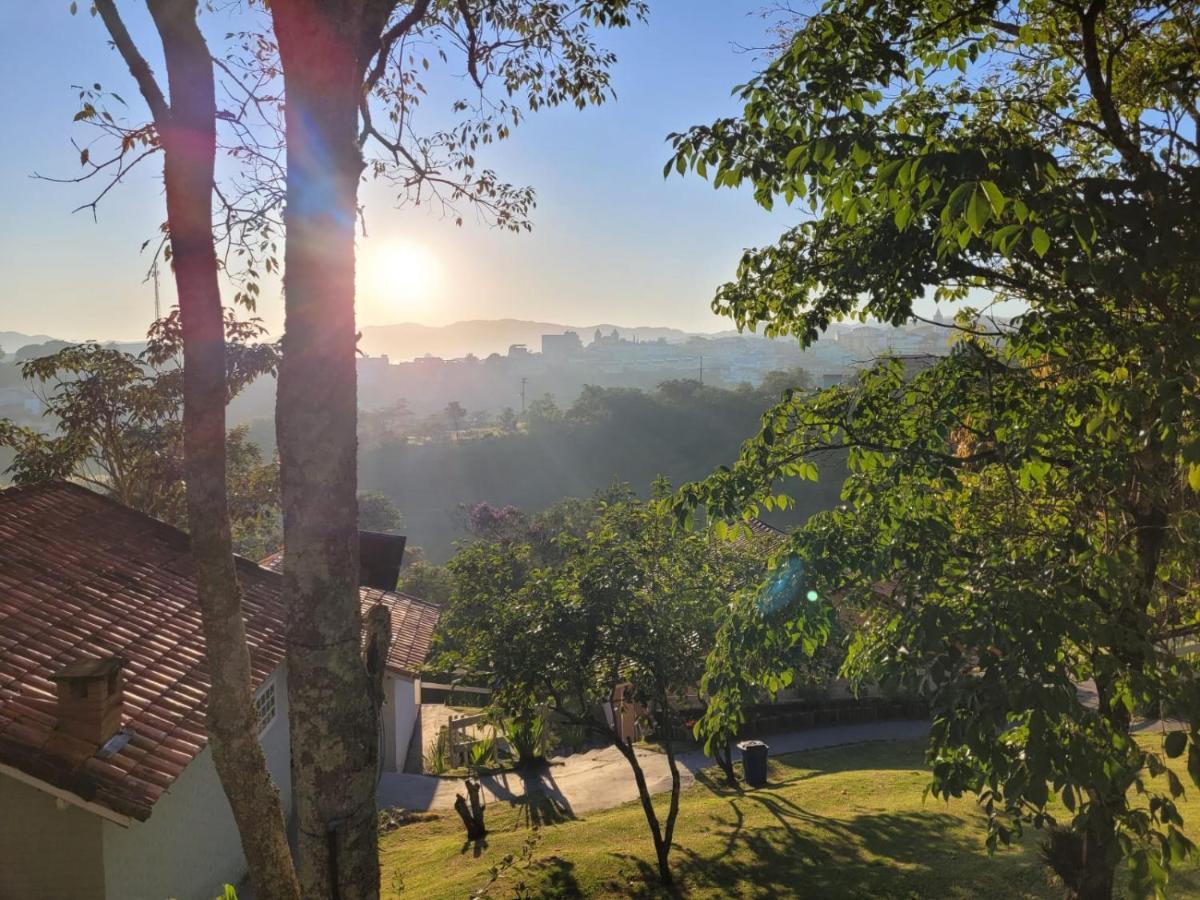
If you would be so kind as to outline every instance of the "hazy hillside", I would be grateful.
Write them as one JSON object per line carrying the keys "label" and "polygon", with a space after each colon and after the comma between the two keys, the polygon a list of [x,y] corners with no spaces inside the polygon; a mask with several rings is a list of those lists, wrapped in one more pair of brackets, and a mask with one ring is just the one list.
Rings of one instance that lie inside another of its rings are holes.
{"label": "hazy hillside", "polygon": [[27,345],[44,343],[55,339],[46,335],[30,335],[12,331],[0,331],[0,347],[9,357],[19,349]]}
{"label": "hazy hillside", "polygon": [[[457,442],[446,440],[417,445],[388,440],[360,445],[359,464],[360,489],[384,493],[395,500],[404,514],[406,532],[412,545],[422,547],[430,558],[438,563],[452,556],[454,541],[466,538],[465,508],[482,501],[537,512],[567,496],[584,497],[616,481],[627,482],[643,494],[660,473],[677,485],[709,475],[716,467],[734,462],[743,441],[758,428],[762,411],[778,399],[778,389],[730,390],[678,382],[654,392],[617,389],[595,390],[561,421],[536,427],[534,431]],[[778,526],[793,524],[837,503],[845,472],[842,458],[831,457],[823,461],[823,478],[815,483],[792,479],[779,487],[796,499],[796,509],[771,517]]]}
{"label": "hazy hillside", "polygon": [[583,326],[513,319],[463,321],[444,326],[431,326],[414,323],[363,327],[360,348],[369,355],[387,355],[394,361],[406,361],[428,354],[445,358],[456,358],[472,353],[482,358],[492,353],[505,354],[511,344],[527,344],[531,351],[539,351],[542,334],[559,334],[567,330],[577,331],[585,344],[590,342],[595,331],[599,329],[606,334],[616,329],[625,337],[637,336],[641,340],[655,340],[661,337],[669,341],[685,341],[690,334],[678,329],[663,327],[631,327],[609,324],[594,324]]}

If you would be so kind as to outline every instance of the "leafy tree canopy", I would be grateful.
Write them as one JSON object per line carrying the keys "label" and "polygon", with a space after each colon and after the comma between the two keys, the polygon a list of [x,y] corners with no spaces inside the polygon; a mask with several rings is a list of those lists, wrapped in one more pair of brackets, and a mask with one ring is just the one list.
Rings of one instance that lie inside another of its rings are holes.
{"label": "leafy tree canopy", "polygon": [[[15,458],[7,471],[18,485],[73,478],[125,504],[180,527],[186,527],[183,474],[182,391],[178,314],[176,310],[154,326],[146,352],[136,355],[92,342],[62,347],[49,355],[26,358],[21,364],[21,374],[38,391],[53,429],[50,434],[0,419],[0,445],[13,449]],[[278,480],[277,468],[248,438],[248,427],[243,426],[227,432],[228,485],[231,516],[243,553],[263,555],[276,544]],[[275,346],[257,340],[263,332],[257,321],[240,321],[227,312],[226,326],[228,391],[230,400],[260,374],[273,372],[277,359]]]}
{"label": "leafy tree canopy", "polygon": [[397,533],[403,526],[403,516],[399,507],[392,498],[382,493],[371,491],[360,491],[358,495],[359,512],[358,517],[359,529],[387,533]]}
{"label": "leafy tree canopy", "polygon": [[[715,545],[701,533],[677,528],[670,509],[666,482],[658,482],[653,499],[641,502],[627,488],[616,486],[591,502],[573,501],[543,515],[522,529],[515,515],[489,515],[494,538],[464,545],[449,565],[454,587],[440,626],[440,655],[432,665],[444,670],[464,670],[486,680],[498,705],[516,713],[542,708],[604,740],[615,741],[633,770],[658,856],[660,877],[669,882],[668,854],[679,801],[679,779],[672,746],[672,702],[697,686],[722,613],[732,592],[758,576],[762,561],[726,545]],[[613,708],[614,689],[627,684],[626,701],[644,710],[644,718],[664,739],[673,776],[673,790],[667,817],[659,821],[632,745],[623,741],[605,711]]]}
{"label": "leafy tree canopy", "polygon": [[[1164,770],[1160,756],[1187,752],[1200,785],[1195,658],[1180,642],[1198,630],[1200,444],[1196,363],[1200,356],[1200,219],[1198,15],[1194,5],[1034,0],[971,3],[830,0],[814,15],[787,22],[777,58],[741,91],[744,114],[675,136],[674,166],[731,187],[748,182],[763,205],[807,199],[813,212],[771,247],[749,251],[713,306],[743,326],[813,342],[830,322],[851,316],[903,323],[921,297],[978,305],[996,299],[1021,301],[1028,311],[1010,324],[991,321],[964,307],[954,327],[960,337],[950,358],[927,366],[884,361],[853,385],[783,400],[731,468],[681,492],[681,505],[731,519],[788,499],[775,493],[781,480],[816,478],[824,454],[846,449],[850,468],[840,508],[814,516],[793,538],[815,590],[862,610],[847,669],[857,676],[890,676],[923,689],[935,714],[930,750],[935,794],[976,792],[988,813],[991,847],[1028,824],[1052,829],[1046,856],[1072,896],[1110,897],[1115,864],[1126,858],[1138,883],[1162,887],[1169,867],[1191,851],[1174,802],[1184,788]],[[1129,737],[1135,710],[1177,712],[1191,729],[1148,753]],[[752,643],[758,647],[813,614],[802,603]],[[770,665],[745,668],[761,680],[772,678]],[[1078,688],[1095,686],[1095,701],[1085,702]]]}

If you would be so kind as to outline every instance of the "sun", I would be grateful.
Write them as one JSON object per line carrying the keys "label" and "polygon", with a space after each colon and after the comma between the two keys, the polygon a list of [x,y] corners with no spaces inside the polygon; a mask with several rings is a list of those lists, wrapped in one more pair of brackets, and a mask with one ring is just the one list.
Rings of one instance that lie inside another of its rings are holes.
{"label": "sun", "polygon": [[363,310],[377,316],[415,315],[428,311],[433,306],[433,299],[441,280],[441,269],[436,255],[425,245],[406,239],[392,239],[377,244],[369,240],[362,249],[357,282]]}

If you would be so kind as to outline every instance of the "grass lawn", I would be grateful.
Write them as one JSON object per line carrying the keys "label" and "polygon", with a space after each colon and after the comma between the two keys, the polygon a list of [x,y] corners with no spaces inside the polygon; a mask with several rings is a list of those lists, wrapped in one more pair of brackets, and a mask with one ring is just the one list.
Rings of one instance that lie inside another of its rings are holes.
{"label": "grass lawn", "polygon": [[[921,743],[870,744],[793,754],[773,760],[768,788],[734,792],[706,777],[683,794],[672,860],[681,894],[690,897],[896,898],[1051,898],[1062,896],[1048,883],[1037,853],[1037,834],[1030,833],[1023,844],[989,858],[984,847],[983,818],[968,798],[949,804],[921,797],[927,779]],[[461,823],[453,812],[402,827],[381,839],[383,895],[422,898],[465,898],[489,885],[490,871],[511,853],[515,859],[490,886],[487,897],[666,897],[657,885],[652,844],[640,806],[634,803],[575,820],[558,817],[548,808],[490,804],[486,846],[464,846]],[[1200,869],[1192,867],[1172,877],[1169,897],[1200,897]],[[1200,843],[1200,799],[1182,809],[1193,839]]]}

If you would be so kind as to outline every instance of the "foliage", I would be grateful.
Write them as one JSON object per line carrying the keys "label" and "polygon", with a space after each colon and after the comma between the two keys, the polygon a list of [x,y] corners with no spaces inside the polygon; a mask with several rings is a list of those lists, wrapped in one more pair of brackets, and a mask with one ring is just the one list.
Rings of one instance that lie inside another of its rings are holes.
{"label": "foliage", "polygon": [[0,440],[17,452],[9,471],[17,485],[75,477],[131,506],[160,517],[177,520],[182,512],[181,473],[180,380],[170,373],[149,372],[140,358],[92,343],[69,346],[52,355],[27,360],[20,365],[23,377],[33,385],[51,385],[39,392],[47,416],[55,419],[55,436],[4,422]]}
{"label": "foliage", "polygon": [[[21,364],[21,374],[40,396],[53,429],[50,434],[0,419],[0,444],[16,451],[8,472],[19,485],[59,479],[75,479],[124,503],[179,527],[186,527],[183,474],[182,379],[179,364],[180,339],[177,310],[153,328],[147,350],[139,356],[92,342],[65,346],[50,355],[27,358]],[[229,430],[226,439],[228,501],[239,552],[262,555],[277,547],[277,466],[249,441],[246,425]],[[226,320],[227,366],[230,399],[261,374],[273,372],[276,361],[275,348],[258,340],[263,332],[256,321],[238,321],[229,313]]]}
{"label": "foliage", "polygon": [[[669,882],[668,856],[678,805],[679,780],[669,734],[671,703],[698,683],[727,596],[761,568],[759,560],[740,558],[732,548],[715,547],[702,534],[673,527],[666,482],[659,481],[651,501],[639,501],[627,490],[616,486],[590,508],[590,520],[576,518],[579,508],[559,512],[577,528],[562,528],[545,537],[532,527],[525,535],[465,545],[449,566],[455,577],[455,592],[440,624],[439,655],[431,666],[447,670],[462,669],[488,681],[497,707],[522,712],[541,708],[608,741],[616,740],[639,781],[645,811],[658,856],[660,878]],[[661,827],[650,801],[632,745],[623,743],[604,715],[617,685],[631,685],[628,699],[643,708],[666,742],[673,778],[672,805]]]}
{"label": "foliage", "polygon": [[422,761],[425,772],[437,775],[445,773],[450,767],[450,741],[448,729],[442,727],[426,752]]}
{"label": "foliage", "polygon": [[470,743],[468,751],[468,767],[474,770],[486,769],[496,765],[496,741],[494,736],[487,736]]}
{"label": "foliage", "polygon": [[829,605],[816,603],[802,561],[791,554],[779,562],[766,581],[756,588],[739,591],[734,597],[715,636],[700,686],[706,712],[694,725],[695,736],[703,741],[705,752],[717,758],[732,782],[730,746],[746,722],[746,708],[764,693],[774,694],[791,684],[797,670],[804,666],[828,639],[832,628],[833,613]]}
{"label": "foliage", "polygon": [[510,433],[516,431],[518,423],[518,416],[512,407],[504,407],[497,419],[498,424],[503,432]]}
{"label": "foliage", "polygon": [[[1197,491],[1200,487],[1200,399],[1196,379],[1200,282],[1197,144],[1183,126],[1195,117],[1200,86],[1194,5],[1041,2],[953,4],[829,0],[813,15],[790,22],[776,60],[740,91],[744,115],[674,136],[674,166],[731,187],[749,181],[763,206],[808,198],[815,213],[770,247],[749,251],[713,306],[744,326],[812,342],[831,321],[850,316],[902,323],[926,294],[948,301],[1020,300],[1028,310],[1011,325],[960,312],[956,353],[922,372],[893,361],[817,398],[788,397],[770,413],[734,468],[684,492],[684,507],[699,503],[721,518],[776,500],[779,481],[815,478],[820,459],[834,450],[850,452],[843,506],[812,518],[794,541],[827,596],[836,591],[862,615],[847,670],[921,685],[934,707],[932,790],[941,797],[976,791],[988,815],[990,847],[1007,842],[1025,825],[1063,827],[1096,876],[1066,889],[1081,896],[1109,896],[1115,865],[1124,857],[1141,888],[1162,889],[1168,870],[1193,850],[1178,813],[1182,785],[1162,758],[1186,752],[1200,764],[1194,658],[1177,645],[1197,630]],[[1134,704],[1188,709],[1190,734],[1150,751],[1128,736]],[[1075,686],[1092,679],[1098,705],[1081,704]]]}
{"label": "foliage", "polygon": [[465,408],[457,401],[451,401],[445,408],[444,413],[449,422],[453,436],[456,440],[463,420],[467,414]]}
{"label": "foliage", "polygon": [[[452,555],[454,541],[473,534],[466,516],[446,516],[443,511],[463,503],[468,510],[482,500],[495,507],[515,506],[528,516],[552,506],[562,497],[586,498],[616,478],[645,492],[659,472],[678,482],[699,478],[736,454],[740,441],[759,426],[762,414],[780,400],[782,376],[774,376],[758,388],[727,389],[696,382],[666,382],[654,391],[592,390],[586,403],[573,404],[562,421],[534,433],[520,431],[461,441],[441,444],[429,443],[398,422],[395,426],[396,441],[362,443],[360,453],[361,487],[391,495],[404,511],[410,536],[417,536],[433,562],[442,562]],[[770,519],[779,525],[801,522],[809,513],[838,503],[838,484],[823,481],[799,483],[792,492],[797,506]],[[839,473],[842,456],[829,459],[830,472]]]}
{"label": "foliage", "polygon": [[358,527],[363,530],[386,533],[398,533],[403,526],[403,516],[399,507],[392,498],[379,492],[361,490],[358,494]]}
{"label": "foliage", "polygon": [[548,730],[546,726],[546,718],[543,714],[535,712],[511,716],[504,723],[505,736],[516,753],[518,767],[530,767],[544,762],[548,748]]}
{"label": "foliage", "polygon": [[453,588],[453,582],[449,573],[444,567],[434,565],[424,561],[416,561],[405,566],[401,571],[398,590],[439,606],[445,605],[449,601]]}
{"label": "foliage", "polygon": [[535,432],[543,430],[563,420],[562,410],[558,406],[552,394],[546,393],[531,401],[525,414],[525,420],[530,430]]}

